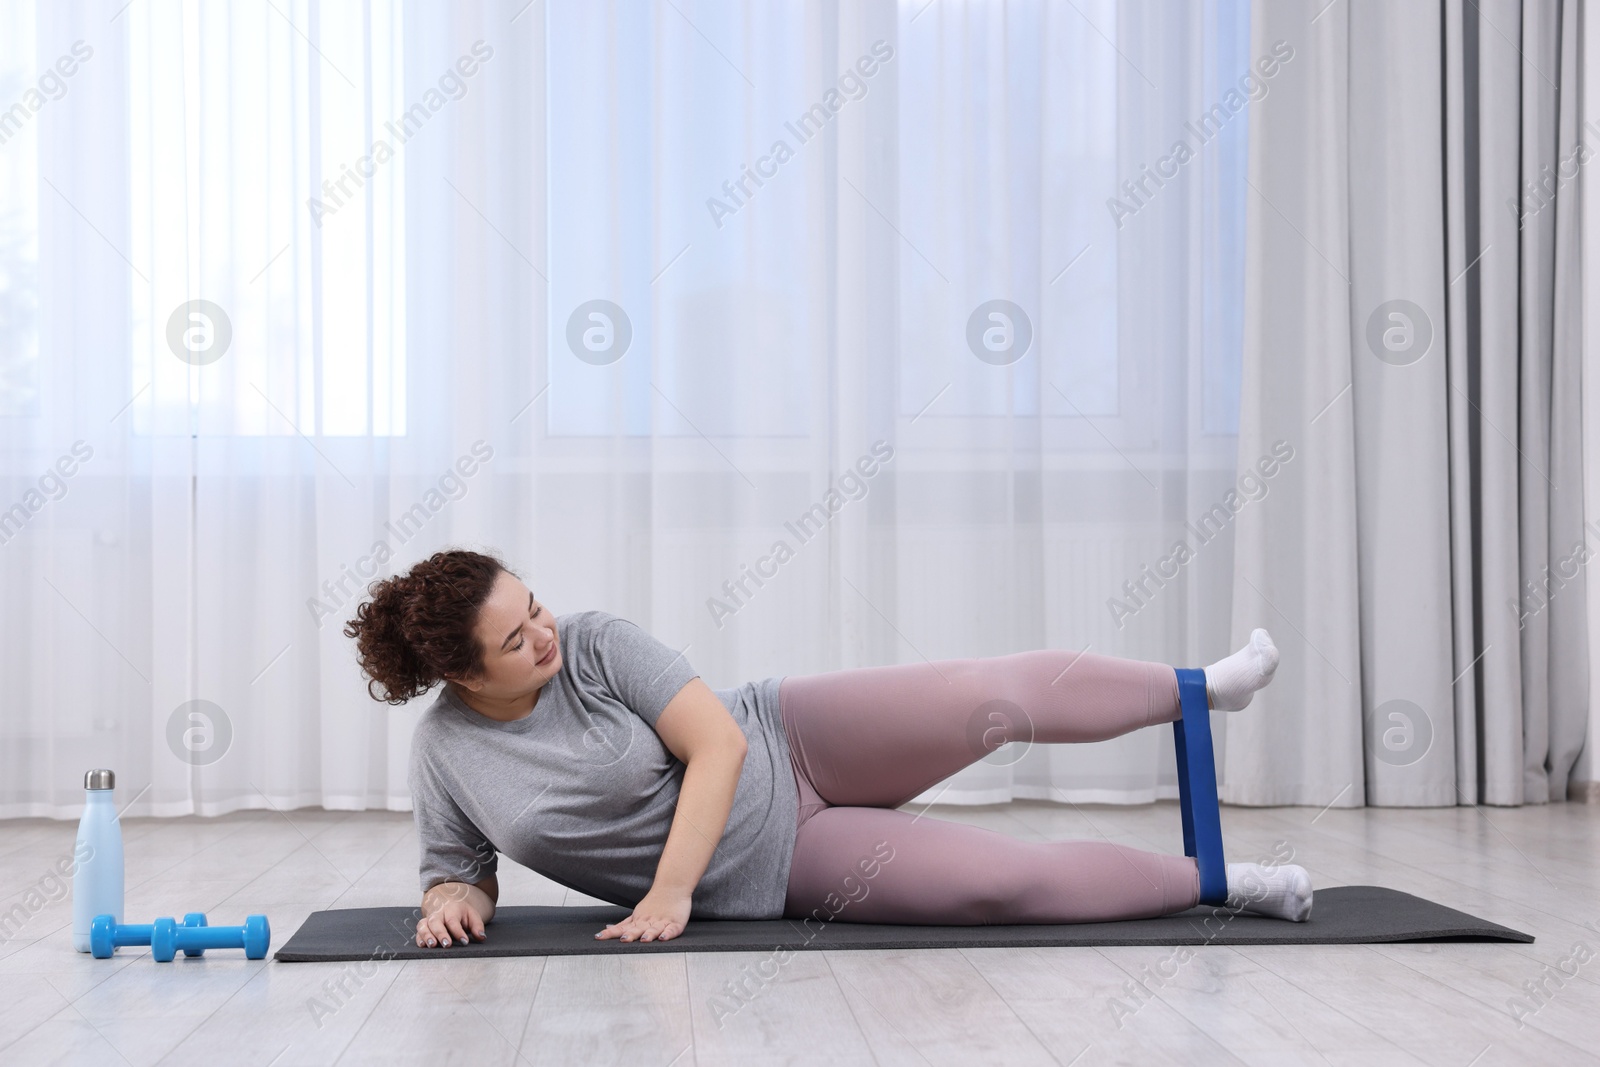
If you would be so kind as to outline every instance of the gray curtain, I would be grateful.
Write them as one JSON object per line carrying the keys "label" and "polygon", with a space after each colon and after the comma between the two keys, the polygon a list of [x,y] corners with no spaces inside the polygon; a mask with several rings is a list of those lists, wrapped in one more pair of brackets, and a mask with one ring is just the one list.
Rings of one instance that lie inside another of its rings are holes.
{"label": "gray curtain", "polygon": [[1223,799],[1242,804],[1375,805],[1527,804],[1564,799],[1589,718],[1584,558],[1595,551],[1583,526],[1578,215],[1580,5],[1558,0],[1261,0],[1252,15],[1253,55],[1290,45],[1296,57],[1251,116],[1240,468],[1284,440],[1297,452],[1268,499],[1239,515],[1232,620],[1235,645],[1257,624],[1269,627],[1284,654],[1278,677],[1247,711],[1227,721]]}

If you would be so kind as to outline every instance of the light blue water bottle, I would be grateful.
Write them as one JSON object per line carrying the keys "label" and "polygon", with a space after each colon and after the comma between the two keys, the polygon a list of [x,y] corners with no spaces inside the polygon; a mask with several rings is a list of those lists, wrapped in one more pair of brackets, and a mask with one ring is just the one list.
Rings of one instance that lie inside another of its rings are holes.
{"label": "light blue water bottle", "polygon": [[85,805],[78,829],[74,856],[76,861],[73,883],[73,948],[80,952],[91,952],[90,931],[93,918],[100,914],[113,914],[120,925],[124,917],[124,860],[120,823],[114,803],[114,772],[109,769],[93,769],[85,775]]}

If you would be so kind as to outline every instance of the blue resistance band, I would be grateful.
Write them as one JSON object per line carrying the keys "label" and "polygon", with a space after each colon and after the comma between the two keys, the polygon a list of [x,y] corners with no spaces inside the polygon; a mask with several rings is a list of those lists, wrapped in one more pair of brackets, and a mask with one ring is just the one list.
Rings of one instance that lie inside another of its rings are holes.
{"label": "blue resistance band", "polygon": [[1200,904],[1225,905],[1227,896],[1226,869],[1222,840],[1213,748],[1204,670],[1199,669],[1176,669],[1182,716],[1174,723],[1176,754],[1185,855],[1196,858],[1200,877]]}

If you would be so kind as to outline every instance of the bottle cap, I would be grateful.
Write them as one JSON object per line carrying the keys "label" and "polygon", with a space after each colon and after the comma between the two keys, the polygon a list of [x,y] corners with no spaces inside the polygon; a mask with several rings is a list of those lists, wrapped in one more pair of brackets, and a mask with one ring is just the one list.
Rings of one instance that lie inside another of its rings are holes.
{"label": "bottle cap", "polygon": [[114,788],[114,772],[110,769],[100,768],[86,772],[84,785],[86,789],[95,790],[109,790]]}

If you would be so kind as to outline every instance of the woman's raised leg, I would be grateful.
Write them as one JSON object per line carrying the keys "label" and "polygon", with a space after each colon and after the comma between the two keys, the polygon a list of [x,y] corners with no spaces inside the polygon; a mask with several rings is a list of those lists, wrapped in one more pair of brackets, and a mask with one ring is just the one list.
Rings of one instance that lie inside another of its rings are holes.
{"label": "woman's raised leg", "polygon": [[1043,650],[996,657],[854,669],[784,679],[780,688],[780,709],[794,760],[821,799],[832,805],[894,808],[1009,742],[1067,743],[1105,740],[1150,725],[1175,721],[1180,713],[1176,672],[1166,664],[1109,657],[1086,652]]}

